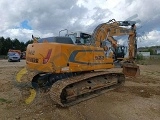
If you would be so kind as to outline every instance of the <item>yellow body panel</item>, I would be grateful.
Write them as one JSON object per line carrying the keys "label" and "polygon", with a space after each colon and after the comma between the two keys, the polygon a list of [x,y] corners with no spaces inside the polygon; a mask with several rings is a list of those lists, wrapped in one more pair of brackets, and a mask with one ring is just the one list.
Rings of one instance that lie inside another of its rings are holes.
{"label": "yellow body panel", "polygon": [[[56,73],[71,72],[88,71],[102,69],[106,69],[113,68],[113,59],[111,58],[107,58],[105,55],[103,48],[91,46],[80,45],[72,44],[52,43],[49,43],[45,42],[47,43],[35,43],[28,45],[26,55],[26,60],[27,68],[31,70],[35,70],[39,72],[49,72]],[[43,63],[43,62],[46,57],[50,50],[50,53],[48,61],[45,63]]]}

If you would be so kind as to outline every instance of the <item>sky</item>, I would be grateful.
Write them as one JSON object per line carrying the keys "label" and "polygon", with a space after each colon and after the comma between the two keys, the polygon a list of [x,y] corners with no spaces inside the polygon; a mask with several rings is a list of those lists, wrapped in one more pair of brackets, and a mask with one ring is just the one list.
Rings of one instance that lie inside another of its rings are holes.
{"label": "sky", "polygon": [[[4,38],[9,37],[12,39],[16,38],[21,41],[25,42],[32,39],[32,34],[37,37],[41,38],[46,37],[57,36],[60,30],[64,29],[68,29],[70,31],[82,31],[92,33],[99,24],[107,22],[111,19],[115,19],[118,21],[128,20],[132,20],[137,22],[137,33],[138,47],[152,46],[159,45],[160,47],[160,0],[117,0],[99,0],[95,1],[91,0],[13,0],[15,1],[9,0],[0,0],[0,36],[3,36]],[[127,44],[127,37],[118,38],[119,43],[125,45]]]}

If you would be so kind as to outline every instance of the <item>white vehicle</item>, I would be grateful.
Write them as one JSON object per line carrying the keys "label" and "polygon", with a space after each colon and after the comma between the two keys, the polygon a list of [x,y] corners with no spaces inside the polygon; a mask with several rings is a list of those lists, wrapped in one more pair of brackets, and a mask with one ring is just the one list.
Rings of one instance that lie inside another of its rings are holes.
{"label": "white vehicle", "polygon": [[20,55],[16,52],[8,52],[8,62],[15,61],[20,62]]}

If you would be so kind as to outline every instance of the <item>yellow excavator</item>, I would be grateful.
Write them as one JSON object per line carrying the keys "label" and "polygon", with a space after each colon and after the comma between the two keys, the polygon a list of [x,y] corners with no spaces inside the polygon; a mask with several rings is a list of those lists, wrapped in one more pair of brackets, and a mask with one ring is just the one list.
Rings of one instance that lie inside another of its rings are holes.
{"label": "yellow excavator", "polygon": [[[139,66],[134,62],[136,53],[136,33],[135,22],[129,21],[117,21],[113,19],[106,23],[103,23],[97,26],[91,35],[83,32],[68,33],[64,36],[50,37],[46,38],[42,38],[38,40],[33,36],[34,43],[28,45],[26,52],[26,66],[27,70],[35,73],[36,74],[31,81],[32,85],[34,89],[43,89],[48,90],[52,100],[57,104],[63,107],[70,106],[99,95],[105,92],[116,88],[122,85],[125,81],[125,76],[136,76],[140,74],[139,70]],[[109,41],[111,47],[116,47],[114,41],[112,41],[113,36],[120,36],[123,35],[128,35],[129,56],[126,60],[123,65],[123,71],[118,71],[114,70],[114,58],[110,55],[106,55],[110,48],[105,45],[105,41]],[[131,28],[127,28],[124,26],[131,26]]]}

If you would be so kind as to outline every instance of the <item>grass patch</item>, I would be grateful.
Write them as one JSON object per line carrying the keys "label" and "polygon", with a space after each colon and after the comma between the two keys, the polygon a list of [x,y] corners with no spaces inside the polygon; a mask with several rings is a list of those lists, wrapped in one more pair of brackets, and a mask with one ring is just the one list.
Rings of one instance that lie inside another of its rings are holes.
{"label": "grass patch", "polygon": [[135,61],[139,64],[144,65],[160,65],[160,55],[151,55],[150,57],[146,58],[140,55],[138,57],[137,55],[137,60]]}
{"label": "grass patch", "polygon": [[137,63],[141,65],[160,65],[160,60],[146,59],[142,60],[137,60]]}
{"label": "grass patch", "polygon": [[12,102],[3,98],[0,98],[0,102],[3,103],[10,103]]}

